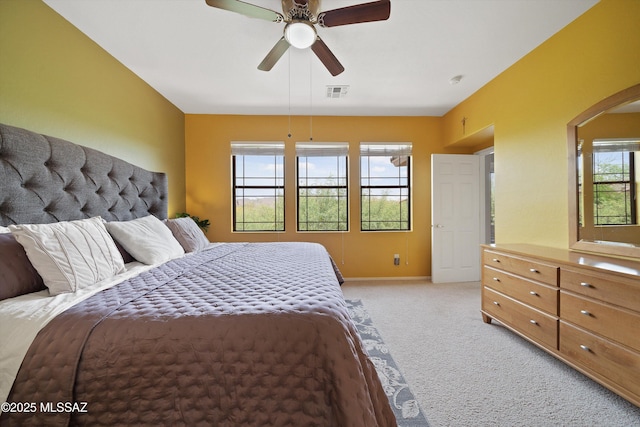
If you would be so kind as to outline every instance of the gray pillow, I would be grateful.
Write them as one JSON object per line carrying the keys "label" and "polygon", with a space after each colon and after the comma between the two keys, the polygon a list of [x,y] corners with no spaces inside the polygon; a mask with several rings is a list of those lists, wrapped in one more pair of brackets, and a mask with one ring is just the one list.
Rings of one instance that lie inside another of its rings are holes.
{"label": "gray pillow", "polygon": [[194,220],[189,217],[181,217],[183,218],[169,219],[164,221],[171,231],[173,235],[187,253],[192,252],[197,252],[207,247],[210,243],[206,236]]}
{"label": "gray pillow", "polygon": [[30,262],[24,249],[11,233],[0,233],[0,300],[11,298],[30,293],[40,291],[46,289],[42,278],[38,273]]}

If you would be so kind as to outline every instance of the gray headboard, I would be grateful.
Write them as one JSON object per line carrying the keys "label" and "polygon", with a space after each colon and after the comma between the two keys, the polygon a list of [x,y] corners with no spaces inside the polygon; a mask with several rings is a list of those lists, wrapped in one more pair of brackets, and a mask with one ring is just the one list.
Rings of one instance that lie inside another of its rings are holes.
{"label": "gray headboard", "polygon": [[100,216],[107,220],[128,220],[152,214],[160,219],[167,219],[168,195],[167,178],[165,174],[151,172],[99,151],[56,138],[42,135],[21,128],[0,124],[0,225],[28,223],[46,223]]}

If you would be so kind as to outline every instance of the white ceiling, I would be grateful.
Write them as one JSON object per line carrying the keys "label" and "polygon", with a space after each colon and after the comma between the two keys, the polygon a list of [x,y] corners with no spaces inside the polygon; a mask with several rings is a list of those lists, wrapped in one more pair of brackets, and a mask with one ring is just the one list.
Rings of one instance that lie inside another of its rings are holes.
{"label": "white ceiling", "polygon": [[[210,7],[202,0],[43,0],[50,6],[174,104],[185,113],[218,114],[441,116],[594,5],[598,0],[392,0],[390,20],[329,28],[318,28],[318,33],[344,66],[346,71],[336,77],[332,77],[311,51],[290,48],[270,72],[259,71],[256,67],[282,35],[284,24],[253,19],[231,12]],[[343,99],[326,98],[326,85],[349,85],[349,92]],[[320,10],[328,10],[365,2],[369,0],[324,0]],[[246,0],[251,3],[281,12],[280,0]],[[455,75],[465,76],[459,84],[450,86],[449,81]]]}

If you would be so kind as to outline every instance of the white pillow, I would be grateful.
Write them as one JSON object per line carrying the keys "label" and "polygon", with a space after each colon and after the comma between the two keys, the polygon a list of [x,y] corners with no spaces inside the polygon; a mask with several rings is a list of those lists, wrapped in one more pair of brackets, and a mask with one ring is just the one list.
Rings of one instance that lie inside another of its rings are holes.
{"label": "white pillow", "polygon": [[180,217],[182,218],[164,220],[164,222],[171,231],[173,235],[187,253],[192,252],[197,252],[207,247],[210,243],[206,236],[194,220],[189,217]]}
{"label": "white pillow", "polygon": [[10,233],[11,231],[8,227],[2,226],[0,226],[0,234]]}
{"label": "white pillow", "polygon": [[110,278],[122,271],[124,267],[124,262],[113,240],[107,231],[101,218],[95,217],[89,219],[43,224],[10,225],[9,228],[17,241],[22,245],[31,263],[41,276],[51,295],[57,295],[62,293],[75,292],[78,288],[94,284],[102,280]]}
{"label": "white pillow", "polygon": [[106,223],[106,227],[109,232],[124,248],[131,255],[140,262],[150,265],[165,262],[183,255],[184,251],[181,245],[174,237],[168,227],[163,224],[160,220],[150,214],[149,216],[127,221],[120,222],[116,221]]}

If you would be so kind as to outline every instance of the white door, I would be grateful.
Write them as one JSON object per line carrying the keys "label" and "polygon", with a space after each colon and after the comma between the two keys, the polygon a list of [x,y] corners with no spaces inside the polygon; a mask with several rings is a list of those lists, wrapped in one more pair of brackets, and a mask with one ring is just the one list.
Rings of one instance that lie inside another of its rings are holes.
{"label": "white door", "polygon": [[447,155],[433,154],[431,158],[432,182],[432,283],[476,281],[480,280],[480,188],[479,155]]}

